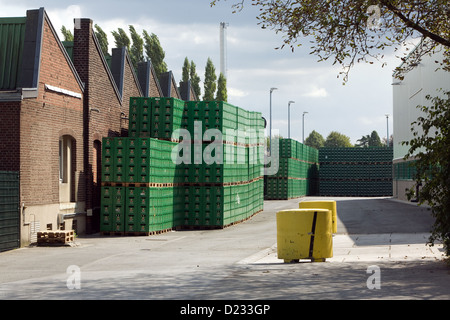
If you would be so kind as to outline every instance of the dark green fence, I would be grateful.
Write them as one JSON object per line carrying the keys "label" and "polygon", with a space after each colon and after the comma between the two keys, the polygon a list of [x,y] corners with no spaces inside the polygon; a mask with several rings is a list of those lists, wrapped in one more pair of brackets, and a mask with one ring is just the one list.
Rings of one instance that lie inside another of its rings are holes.
{"label": "dark green fence", "polygon": [[0,252],[18,248],[20,244],[20,236],[19,227],[20,223],[19,198],[19,172],[14,172],[0,171]]}
{"label": "dark green fence", "polygon": [[417,171],[415,167],[415,161],[406,161],[408,162],[404,162],[396,163],[394,166],[394,179],[397,180],[413,180],[415,177]]}

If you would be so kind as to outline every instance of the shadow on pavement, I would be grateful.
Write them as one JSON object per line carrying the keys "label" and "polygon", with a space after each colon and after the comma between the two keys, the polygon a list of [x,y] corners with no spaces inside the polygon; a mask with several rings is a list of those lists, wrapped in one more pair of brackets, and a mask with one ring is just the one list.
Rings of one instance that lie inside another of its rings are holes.
{"label": "shadow on pavement", "polygon": [[337,215],[340,222],[338,225],[338,233],[359,234],[383,234],[398,233],[402,234],[423,233],[430,233],[434,221],[431,212],[426,208],[420,207],[406,203],[397,202],[390,199],[359,199],[336,200],[337,208]]}
{"label": "shadow on pavement", "polygon": [[82,273],[80,290],[67,290],[64,275],[59,278],[35,280],[32,286],[24,286],[21,290],[16,287],[9,296],[7,286],[0,286],[0,294],[7,299],[72,299],[79,300],[104,299],[108,300],[123,299],[131,300],[135,299],[152,300],[166,299],[173,300],[247,300],[251,299],[272,300],[366,299],[450,299],[450,280],[449,271],[443,262],[416,261],[412,262],[392,262],[379,264],[380,270],[380,289],[369,289],[366,284],[369,277],[367,263],[342,263],[338,269],[335,264],[323,263],[319,265],[311,263],[295,264],[239,266],[225,266],[221,268],[203,269],[172,275],[168,273],[156,273],[132,271],[99,275],[93,272]]}

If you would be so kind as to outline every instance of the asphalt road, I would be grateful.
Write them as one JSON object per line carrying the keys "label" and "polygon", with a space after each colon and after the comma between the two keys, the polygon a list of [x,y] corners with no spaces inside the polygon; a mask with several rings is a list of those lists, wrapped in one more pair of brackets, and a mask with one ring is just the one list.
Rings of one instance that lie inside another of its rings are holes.
{"label": "asphalt road", "polygon": [[[433,221],[426,209],[388,199],[337,198],[338,232],[334,237],[334,257],[323,264],[306,261],[294,264],[286,264],[276,257],[276,224],[275,215],[278,210],[297,208],[298,202],[309,198],[284,201],[265,201],[264,211],[247,221],[222,230],[176,231],[148,237],[113,237],[97,235],[78,237],[73,246],[57,247],[42,247],[32,246],[0,254],[0,300],[91,300],[113,300],[117,299],[134,300],[284,300],[363,299],[450,299],[450,269],[442,261],[442,250],[438,245],[429,249],[425,244]],[[370,269],[374,266],[378,267],[377,288],[369,288]]]}

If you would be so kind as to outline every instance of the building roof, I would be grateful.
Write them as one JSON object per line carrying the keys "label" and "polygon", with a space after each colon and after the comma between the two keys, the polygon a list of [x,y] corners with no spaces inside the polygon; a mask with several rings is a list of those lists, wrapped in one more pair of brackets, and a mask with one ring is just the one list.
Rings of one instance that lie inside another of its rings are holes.
{"label": "building roof", "polygon": [[75,69],[71,60],[51,23],[43,7],[39,9],[27,10],[27,17],[9,18],[0,18],[0,91],[16,91],[21,88],[28,88],[36,91],[38,85],[40,69],[42,48],[42,44],[44,33],[44,21],[46,21],[58,44],[81,89],[84,90],[84,85]]}
{"label": "building roof", "polygon": [[180,94],[173,75],[172,71],[168,71],[168,72],[161,74],[159,78],[159,81],[162,91],[164,97],[175,97],[180,99]]}
{"label": "building roof", "polygon": [[0,18],[0,90],[12,90],[16,89],[19,78],[23,56],[24,42],[25,37],[26,17],[19,17],[15,18]]}

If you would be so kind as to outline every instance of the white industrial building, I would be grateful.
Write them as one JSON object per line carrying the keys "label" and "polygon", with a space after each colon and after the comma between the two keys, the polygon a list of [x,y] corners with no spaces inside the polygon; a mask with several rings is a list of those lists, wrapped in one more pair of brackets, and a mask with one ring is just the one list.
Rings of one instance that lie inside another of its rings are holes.
{"label": "white industrial building", "polygon": [[426,95],[437,96],[443,96],[443,92],[450,91],[450,73],[438,68],[441,66],[435,61],[443,62],[443,50],[440,51],[432,55],[425,55],[420,62],[410,71],[406,73],[404,79],[400,81],[394,77],[393,82],[393,98],[394,152],[393,193],[394,197],[402,200],[406,200],[406,190],[414,186],[413,177],[413,172],[404,159],[410,147],[402,145],[402,141],[409,141],[413,138],[413,134],[411,130],[411,124],[424,114],[416,106],[430,105],[430,101],[426,99]]}

